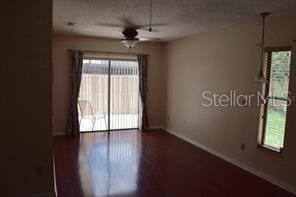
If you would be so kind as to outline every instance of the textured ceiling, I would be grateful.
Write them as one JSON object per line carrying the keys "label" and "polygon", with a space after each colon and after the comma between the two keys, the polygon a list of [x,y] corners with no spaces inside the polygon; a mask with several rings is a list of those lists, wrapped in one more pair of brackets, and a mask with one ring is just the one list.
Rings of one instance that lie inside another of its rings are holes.
{"label": "textured ceiling", "polygon": [[[219,28],[227,27],[231,25],[245,22],[256,18],[261,11],[271,11],[278,14],[287,11],[292,11],[296,9],[296,0],[153,0],[152,19],[152,24],[163,24],[153,28],[154,32],[150,32],[140,29],[138,37],[143,38],[154,38],[163,41],[172,40]],[[120,38],[122,29],[121,27],[109,27],[108,24],[124,26],[129,26],[131,22],[136,25],[145,25],[149,24],[149,0],[53,0],[53,29],[54,33],[72,34],[113,38]],[[75,26],[67,26],[66,22],[74,22]]]}

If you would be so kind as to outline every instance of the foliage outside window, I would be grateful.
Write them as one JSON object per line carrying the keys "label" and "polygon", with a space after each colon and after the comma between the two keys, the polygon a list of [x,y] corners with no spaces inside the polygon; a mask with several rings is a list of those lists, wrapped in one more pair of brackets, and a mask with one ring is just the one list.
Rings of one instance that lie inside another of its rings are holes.
{"label": "foliage outside window", "polygon": [[260,145],[271,149],[279,152],[283,149],[284,145],[284,140],[286,127],[287,107],[290,103],[289,96],[289,79],[290,75],[291,55],[291,50],[271,50],[266,53],[267,58],[266,69],[266,75],[269,82],[270,83],[264,84],[265,101],[261,115],[263,124],[260,137]]}

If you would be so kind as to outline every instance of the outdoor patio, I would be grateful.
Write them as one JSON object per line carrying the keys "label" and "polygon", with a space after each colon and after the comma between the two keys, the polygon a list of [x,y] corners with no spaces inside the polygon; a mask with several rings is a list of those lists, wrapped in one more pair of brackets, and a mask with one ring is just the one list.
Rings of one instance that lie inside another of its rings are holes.
{"label": "outdoor patio", "polygon": [[[80,130],[81,132],[92,131],[101,131],[108,130],[108,115],[102,115],[104,114],[100,115],[96,115],[94,118],[90,116],[82,118],[81,116],[79,117],[80,123]],[[110,129],[121,129],[138,128],[139,126],[138,122],[139,122],[138,118],[138,114],[113,114],[115,115],[110,115]]]}

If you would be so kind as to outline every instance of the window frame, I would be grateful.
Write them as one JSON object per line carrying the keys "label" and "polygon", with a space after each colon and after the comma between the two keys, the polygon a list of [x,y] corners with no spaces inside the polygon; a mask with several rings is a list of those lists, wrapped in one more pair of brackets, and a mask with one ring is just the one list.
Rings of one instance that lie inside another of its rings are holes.
{"label": "window frame", "polygon": [[[261,127],[259,130],[259,135],[258,146],[265,149],[275,152],[280,153],[284,152],[283,151],[284,146],[280,148],[274,147],[264,143],[265,138],[266,134],[267,117],[268,107],[268,103],[269,99],[272,99],[287,100],[285,99],[273,97],[272,98],[268,98],[269,96],[267,95],[269,92],[270,85],[269,84],[271,72],[271,66],[272,52],[289,51],[292,53],[292,47],[286,46],[282,47],[267,47],[265,48],[265,52],[266,62],[264,63],[265,69],[264,67],[264,71],[267,81],[268,79],[268,83],[262,85],[262,90],[264,97],[266,99],[266,103],[262,103],[264,109],[260,111],[260,117]],[[286,123],[284,123],[287,124],[287,115],[286,117]],[[286,125],[285,126],[285,131],[284,131],[286,134]],[[291,73],[291,66],[289,72]],[[288,90],[290,87],[290,85],[288,85]],[[290,80],[289,78],[289,83],[290,84]]]}

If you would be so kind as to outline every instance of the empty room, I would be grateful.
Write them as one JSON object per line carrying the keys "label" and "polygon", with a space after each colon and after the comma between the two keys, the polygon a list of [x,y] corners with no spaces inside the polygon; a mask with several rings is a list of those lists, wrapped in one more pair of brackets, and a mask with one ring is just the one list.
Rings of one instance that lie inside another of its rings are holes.
{"label": "empty room", "polygon": [[106,196],[169,197],[214,197],[218,196],[233,197],[245,196],[266,197],[296,197],[296,90],[296,0],[132,0],[53,0],[31,1],[4,3],[1,12],[2,36],[1,69],[1,127],[2,135],[1,150],[2,156],[0,197],[102,197]]}

